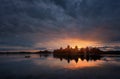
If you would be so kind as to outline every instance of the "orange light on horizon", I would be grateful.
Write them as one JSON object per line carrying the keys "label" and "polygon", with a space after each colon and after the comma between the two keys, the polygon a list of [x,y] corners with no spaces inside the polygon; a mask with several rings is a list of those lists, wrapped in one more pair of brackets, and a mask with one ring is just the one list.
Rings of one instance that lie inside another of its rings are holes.
{"label": "orange light on horizon", "polygon": [[62,39],[58,39],[46,42],[42,43],[38,43],[34,46],[38,47],[43,46],[44,47],[51,48],[55,49],[53,48],[58,48],[63,47],[64,48],[68,45],[70,45],[70,47],[75,48],[73,47],[78,46],[78,48],[86,47],[89,46],[87,47],[91,46],[94,47],[99,46],[96,44],[99,44],[95,41],[91,41],[79,39],[69,38],[66,38]]}
{"label": "orange light on horizon", "polygon": [[73,49],[75,46],[79,46],[77,47],[80,48],[90,46],[96,46],[96,42],[83,40],[77,39],[68,39],[64,40],[61,40],[65,43],[68,43],[65,45],[70,45]]}

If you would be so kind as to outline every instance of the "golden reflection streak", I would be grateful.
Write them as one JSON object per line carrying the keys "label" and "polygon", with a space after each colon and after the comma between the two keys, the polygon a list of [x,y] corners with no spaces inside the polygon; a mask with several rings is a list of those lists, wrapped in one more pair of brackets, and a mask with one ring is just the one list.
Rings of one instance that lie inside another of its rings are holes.
{"label": "golden reflection streak", "polygon": [[100,60],[94,61],[89,61],[89,62],[85,60],[83,61],[79,58],[77,63],[73,60],[69,62],[71,63],[69,63],[65,60],[60,61],[59,59],[49,58],[48,57],[46,61],[36,60],[33,62],[39,65],[42,65],[47,66],[53,68],[63,68],[73,70],[86,68],[93,67],[100,67],[102,63],[103,65],[104,61]]}
{"label": "golden reflection streak", "polygon": [[90,67],[93,67],[100,66],[100,62],[101,63],[104,61],[99,61],[99,60],[95,62],[96,61],[89,61],[89,62],[85,60],[83,62],[79,57],[77,64],[74,60],[70,61],[70,63],[68,65],[63,68],[69,69],[73,69],[71,70],[84,68]]}

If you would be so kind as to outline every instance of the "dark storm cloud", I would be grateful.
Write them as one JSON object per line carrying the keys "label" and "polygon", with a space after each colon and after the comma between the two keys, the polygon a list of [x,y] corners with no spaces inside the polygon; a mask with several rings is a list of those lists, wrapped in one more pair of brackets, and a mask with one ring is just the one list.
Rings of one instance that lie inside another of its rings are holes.
{"label": "dark storm cloud", "polygon": [[120,39],[119,31],[120,29],[120,1],[118,0],[0,0],[0,45],[13,46],[26,46],[31,47],[35,44],[39,42],[44,42],[55,39],[59,38],[68,37],[73,37],[82,39],[93,40],[112,42],[119,41]]}
{"label": "dark storm cloud", "polygon": [[[0,38],[0,46],[12,46],[10,45],[14,46],[18,46],[16,45],[21,46],[28,47],[32,47],[32,42],[28,40],[27,40],[23,37],[19,37],[8,35],[10,36],[6,36],[5,38],[5,36]],[[30,42],[31,42],[31,43],[30,44]]]}

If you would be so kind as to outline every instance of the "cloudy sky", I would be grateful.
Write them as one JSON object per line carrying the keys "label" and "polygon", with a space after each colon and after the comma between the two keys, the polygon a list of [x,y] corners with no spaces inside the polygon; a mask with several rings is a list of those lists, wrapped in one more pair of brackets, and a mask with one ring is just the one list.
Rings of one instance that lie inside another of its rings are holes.
{"label": "cloudy sky", "polygon": [[92,46],[96,46],[105,48],[110,49],[119,49],[120,47],[120,0],[0,0],[0,49],[1,51],[12,50],[27,50],[48,49],[53,49],[61,47],[61,46],[64,47],[69,44],[69,45],[73,46],[78,45],[79,47]]}

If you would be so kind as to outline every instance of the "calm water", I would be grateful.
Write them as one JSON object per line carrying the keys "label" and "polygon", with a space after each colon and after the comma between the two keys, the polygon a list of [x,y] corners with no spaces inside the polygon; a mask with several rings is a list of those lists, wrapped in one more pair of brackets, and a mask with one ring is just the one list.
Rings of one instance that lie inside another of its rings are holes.
{"label": "calm water", "polygon": [[[120,79],[120,56],[110,56],[106,55],[106,56],[101,58],[97,60],[98,59],[84,59],[80,58],[73,60],[66,59],[62,58],[55,58],[51,55],[42,55],[36,54],[24,55],[26,54],[21,55],[17,54],[16,55],[12,55],[8,54],[10,55],[0,55],[0,79]],[[25,56],[30,56],[30,58],[25,58]]]}

